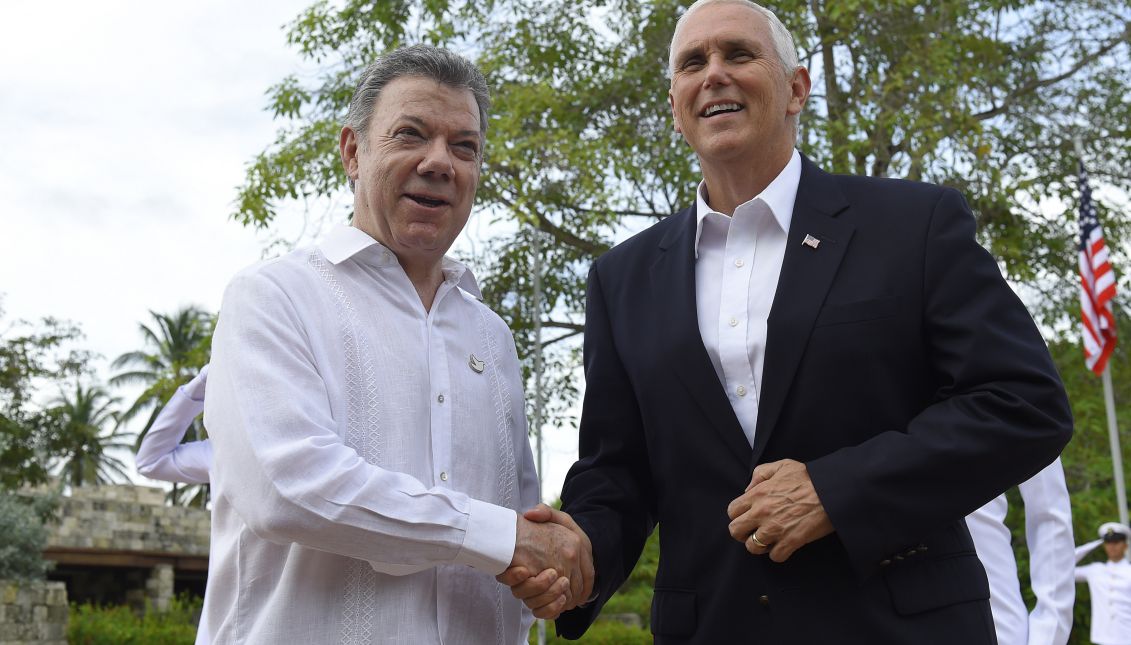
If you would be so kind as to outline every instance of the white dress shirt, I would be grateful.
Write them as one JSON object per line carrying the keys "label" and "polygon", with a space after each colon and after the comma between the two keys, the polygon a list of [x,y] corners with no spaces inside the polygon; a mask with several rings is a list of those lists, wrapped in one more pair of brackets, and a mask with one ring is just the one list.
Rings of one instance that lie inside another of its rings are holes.
{"label": "white dress shirt", "polygon": [[444,279],[428,312],[394,255],[359,229],[340,226],[321,245],[253,266],[237,275],[226,290],[214,339],[205,416],[214,445],[212,543],[203,622],[216,643],[374,643],[525,644],[532,616],[494,577],[509,565],[515,548],[517,511],[537,504],[537,481],[527,435],[520,368],[512,337],[504,322],[479,301],[475,281],[464,265],[444,259]]}
{"label": "white dress shirt", "polygon": [[1071,632],[1075,584],[1069,572],[1074,568],[1070,501],[1061,464],[1059,458],[1018,487],[1023,500],[1026,523],[1026,541],[1030,554],[1030,579],[1037,603],[1030,614],[1022,598],[1010,532],[1004,523],[1008,507],[1005,495],[1001,495],[966,518],[977,553],[987,572],[991,594],[990,602],[999,645],[1065,645]]}
{"label": "white dress shirt", "polygon": [[152,479],[189,484],[208,484],[212,462],[212,446],[208,439],[181,444],[182,439],[195,418],[204,411],[204,395],[208,365],[188,384],[179,387],[162,409],[142,441],[135,458],[135,463],[139,474]]}
{"label": "white dress shirt", "polygon": [[704,345],[749,443],[753,445],[758,413],[767,336],[767,321],[776,290],[801,173],[801,156],[795,149],[790,160],[778,176],[759,195],[737,207],[731,217],[710,208],[705,181],[700,183],[697,195],[696,265],[695,269],[698,324]]}
{"label": "white dress shirt", "polygon": [[[1091,596],[1091,640],[1098,645],[1131,645],[1131,564],[1126,559],[1116,562],[1107,561],[1089,564],[1075,569],[1075,578],[1077,582],[1087,582]],[[1090,543],[1093,548],[1103,540]],[[1080,555],[1086,555],[1087,551]]]}

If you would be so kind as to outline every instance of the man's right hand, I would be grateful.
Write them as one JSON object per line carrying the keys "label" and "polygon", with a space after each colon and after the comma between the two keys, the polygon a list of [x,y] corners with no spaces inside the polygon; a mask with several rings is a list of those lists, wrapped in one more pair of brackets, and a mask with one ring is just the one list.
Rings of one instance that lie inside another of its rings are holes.
{"label": "man's right hand", "polygon": [[593,563],[591,543],[586,535],[567,513],[540,504],[518,518],[515,554],[510,567],[497,577],[498,581],[511,587],[513,595],[524,602],[540,618],[556,618],[561,612],[575,607],[587,601],[592,592],[595,574]]}

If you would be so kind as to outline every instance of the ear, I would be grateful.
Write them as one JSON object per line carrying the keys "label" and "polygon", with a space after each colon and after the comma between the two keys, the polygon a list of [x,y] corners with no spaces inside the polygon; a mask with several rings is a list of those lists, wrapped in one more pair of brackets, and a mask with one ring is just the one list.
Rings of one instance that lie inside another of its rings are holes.
{"label": "ear", "polygon": [[787,111],[790,116],[801,112],[810,94],[811,88],[811,80],[807,69],[803,67],[798,67],[794,72],[789,82],[790,84],[791,95]]}
{"label": "ear", "polygon": [[339,150],[344,170],[349,178],[356,181],[358,172],[358,142],[356,134],[350,126],[344,126],[340,132]]}
{"label": "ear", "polygon": [[675,132],[682,134],[681,128],[678,115],[674,103],[674,98],[670,89],[668,95],[669,105],[672,113],[673,125]]}

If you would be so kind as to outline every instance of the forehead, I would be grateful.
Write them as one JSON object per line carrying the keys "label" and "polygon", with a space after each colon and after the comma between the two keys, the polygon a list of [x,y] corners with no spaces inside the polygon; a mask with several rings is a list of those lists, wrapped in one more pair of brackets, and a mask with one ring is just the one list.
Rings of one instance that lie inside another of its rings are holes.
{"label": "forehead", "polygon": [[380,93],[374,106],[374,122],[394,120],[403,117],[413,117],[430,122],[440,121],[455,129],[479,131],[479,108],[474,96],[469,89],[449,86],[430,78],[410,76],[395,79],[387,84]]}
{"label": "forehead", "polygon": [[740,43],[754,43],[769,46],[771,42],[768,23],[765,17],[750,7],[736,4],[717,4],[704,6],[687,16],[679,26],[672,43],[673,54],[704,47],[708,44],[726,45]]}

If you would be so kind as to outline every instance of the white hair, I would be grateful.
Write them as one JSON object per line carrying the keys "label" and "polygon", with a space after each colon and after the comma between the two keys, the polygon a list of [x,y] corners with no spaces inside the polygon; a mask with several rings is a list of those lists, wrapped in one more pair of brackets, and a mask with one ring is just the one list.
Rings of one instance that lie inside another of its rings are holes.
{"label": "white hair", "polygon": [[768,23],[775,52],[786,76],[791,75],[800,65],[798,55],[792,35],[778,18],[774,12],[750,0],[697,0],[681,15],[677,21],[669,48],[669,73],[674,73],[675,61],[675,54],[674,47],[675,41],[686,18],[699,9],[709,5],[724,4],[744,6],[762,15]]}

